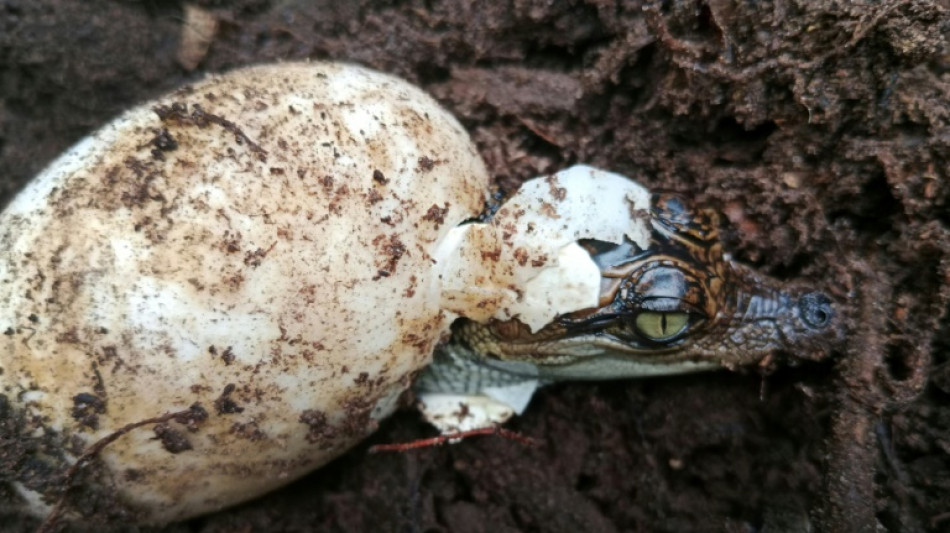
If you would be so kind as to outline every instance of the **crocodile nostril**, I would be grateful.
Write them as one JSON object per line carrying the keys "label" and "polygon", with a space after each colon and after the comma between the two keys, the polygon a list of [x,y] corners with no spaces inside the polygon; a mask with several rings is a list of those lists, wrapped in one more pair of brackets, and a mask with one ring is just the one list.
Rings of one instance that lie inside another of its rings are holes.
{"label": "crocodile nostril", "polygon": [[825,294],[818,292],[811,292],[801,296],[798,303],[800,311],[800,315],[804,323],[811,328],[822,328],[830,324],[834,315],[834,309],[831,301]]}

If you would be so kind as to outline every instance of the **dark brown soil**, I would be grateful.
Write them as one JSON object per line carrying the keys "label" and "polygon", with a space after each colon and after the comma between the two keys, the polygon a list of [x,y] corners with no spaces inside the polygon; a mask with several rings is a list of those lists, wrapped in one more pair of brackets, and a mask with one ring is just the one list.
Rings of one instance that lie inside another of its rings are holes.
{"label": "dark brown soil", "polygon": [[[651,186],[680,190],[723,212],[728,249],[739,259],[779,278],[806,280],[832,293],[848,315],[848,337],[833,362],[780,370],[770,375],[724,373],[624,382],[561,385],[543,391],[511,428],[544,442],[539,449],[494,437],[474,438],[458,445],[405,453],[367,454],[368,444],[408,441],[433,434],[410,410],[391,418],[369,442],[300,482],[238,508],[161,529],[168,532],[339,531],[575,532],[580,531],[791,531],[946,531],[950,530],[950,327],[946,314],[950,289],[950,19],[947,2],[790,1],[622,2],[611,0],[407,1],[195,0],[220,21],[208,52],[190,57],[199,67],[190,73],[177,61],[184,5],[166,0],[0,0],[0,194],[3,202],[61,151],[120,111],[205,72],[279,59],[334,58],[363,63],[410,79],[429,90],[468,126],[501,187],[581,161],[629,175]],[[31,531],[36,520],[0,513],[0,531]]]}

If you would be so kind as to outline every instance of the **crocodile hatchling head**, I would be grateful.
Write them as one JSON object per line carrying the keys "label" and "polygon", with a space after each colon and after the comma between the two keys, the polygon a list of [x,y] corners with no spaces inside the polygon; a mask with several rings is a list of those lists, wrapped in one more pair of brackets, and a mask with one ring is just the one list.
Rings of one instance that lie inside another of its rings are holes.
{"label": "crocodile hatchling head", "polygon": [[718,231],[718,217],[713,210],[689,208],[683,199],[666,193],[652,195],[650,246],[642,248],[627,238],[621,244],[587,239],[581,242],[602,273],[599,305],[567,314],[535,332],[516,320],[490,322],[486,325],[467,323],[458,326],[462,340],[478,351],[498,360],[531,362],[541,368],[540,375],[555,379],[593,379],[676,373],[720,367],[733,368],[757,362],[781,350],[802,359],[821,359],[839,334],[834,305],[823,292],[787,285],[733,261],[723,250]]}

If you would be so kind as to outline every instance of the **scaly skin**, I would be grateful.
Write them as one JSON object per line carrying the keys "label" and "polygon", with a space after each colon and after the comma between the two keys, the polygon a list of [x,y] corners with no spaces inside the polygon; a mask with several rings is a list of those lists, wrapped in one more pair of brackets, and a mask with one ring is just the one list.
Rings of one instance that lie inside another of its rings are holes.
{"label": "scaly skin", "polygon": [[[452,340],[436,352],[434,364],[421,376],[416,388],[427,391],[476,392],[486,386],[502,386],[528,378],[544,381],[621,378],[739,367],[756,363],[779,351],[804,359],[820,359],[826,355],[832,342],[840,336],[831,299],[819,292],[793,288],[736,263],[722,251],[716,214],[709,210],[689,210],[681,199],[667,195],[654,195],[652,213],[652,240],[649,250],[641,250],[629,241],[621,245],[594,241],[581,242],[603,272],[600,306],[567,314],[534,333],[518,320],[482,324],[462,319],[454,327]],[[638,314],[652,312],[672,334],[652,339],[638,328]],[[681,322],[665,321],[678,315]]]}

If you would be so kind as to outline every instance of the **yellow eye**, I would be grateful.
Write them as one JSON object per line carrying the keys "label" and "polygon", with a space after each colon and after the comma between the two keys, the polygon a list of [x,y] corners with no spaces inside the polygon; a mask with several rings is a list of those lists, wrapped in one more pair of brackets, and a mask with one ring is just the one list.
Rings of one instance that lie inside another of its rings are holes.
{"label": "yellow eye", "polygon": [[689,317],[688,313],[676,312],[648,312],[640,312],[635,319],[635,324],[640,333],[649,339],[655,341],[664,341],[669,340],[683,332],[688,325],[688,321]]}

